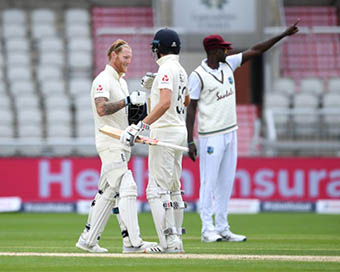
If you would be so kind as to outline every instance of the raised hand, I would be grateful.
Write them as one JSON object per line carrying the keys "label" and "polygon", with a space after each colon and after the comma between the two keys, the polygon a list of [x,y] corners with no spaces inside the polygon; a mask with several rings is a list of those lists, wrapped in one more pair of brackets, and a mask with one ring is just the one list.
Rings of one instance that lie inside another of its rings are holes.
{"label": "raised hand", "polygon": [[298,18],[295,23],[290,26],[285,30],[284,34],[285,36],[289,36],[294,34],[298,32],[299,30],[298,25],[300,21],[300,18]]}

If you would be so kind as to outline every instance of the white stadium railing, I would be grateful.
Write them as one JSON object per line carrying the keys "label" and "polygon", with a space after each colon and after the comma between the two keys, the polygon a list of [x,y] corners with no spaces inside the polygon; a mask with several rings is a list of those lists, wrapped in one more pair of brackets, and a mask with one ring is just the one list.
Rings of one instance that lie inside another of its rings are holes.
{"label": "white stadium railing", "polygon": [[[327,155],[340,156],[340,109],[317,109],[312,112],[308,109],[266,109],[264,113],[265,132],[261,142],[262,149],[267,156],[275,156],[285,152],[296,155],[302,154],[311,155]],[[333,120],[333,122],[326,122],[326,118]],[[278,122],[278,120],[287,120],[283,122]]]}

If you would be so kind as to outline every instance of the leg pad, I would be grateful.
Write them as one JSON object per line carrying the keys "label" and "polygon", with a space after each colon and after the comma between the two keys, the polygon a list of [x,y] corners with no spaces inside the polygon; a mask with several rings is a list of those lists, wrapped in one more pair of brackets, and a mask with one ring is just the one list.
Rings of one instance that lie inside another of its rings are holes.
{"label": "leg pad", "polygon": [[164,203],[163,201],[163,206],[165,209],[169,209],[169,208],[173,207],[173,203],[170,201],[165,201]]}
{"label": "leg pad", "polygon": [[173,235],[177,234],[177,232],[176,228],[172,228],[170,227],[168,228],[163,231],[164,235],[167,235],[165,236],[169,235]]}

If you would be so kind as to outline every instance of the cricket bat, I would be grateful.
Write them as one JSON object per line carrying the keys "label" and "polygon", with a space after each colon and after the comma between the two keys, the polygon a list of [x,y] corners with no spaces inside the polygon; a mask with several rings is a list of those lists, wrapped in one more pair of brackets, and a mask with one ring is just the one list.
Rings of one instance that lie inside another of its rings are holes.
{"label": "cricket bat", "polygon": [[[153,139],[149,137],[143,136],[138,136],[135,142],[141,144],[145,144],[157,146],[167,147],[171,148],[185,152],[189,151],[188,147],[181,146],[173,144],[160,141],[157,139]],[[101,128],[99,128],[99,131],[111,137],[118,139],[120,139],[121,134],[122,130],[113,127],[108,125],[106,125]]]}

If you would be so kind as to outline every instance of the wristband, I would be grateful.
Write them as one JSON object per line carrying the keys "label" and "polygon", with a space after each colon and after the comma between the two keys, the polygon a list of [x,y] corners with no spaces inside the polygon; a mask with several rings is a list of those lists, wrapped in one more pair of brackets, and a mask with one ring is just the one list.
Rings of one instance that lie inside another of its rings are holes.
{"label": "wristband", "polygon": [[188,141],[188,145],[191,145],[196,143],[193,141],[189,142]]}
{"label": "wristband", "polygon": [[125,102],[126,106],[131,104],[131,100],[130,96],[128,96],[125,98]]}
{"label": "wristband", "polygon": [[143,130],[146,130],[144,129],[149,130],[150,128],[150,126],[142,121],[141,120],[141,125]]}

